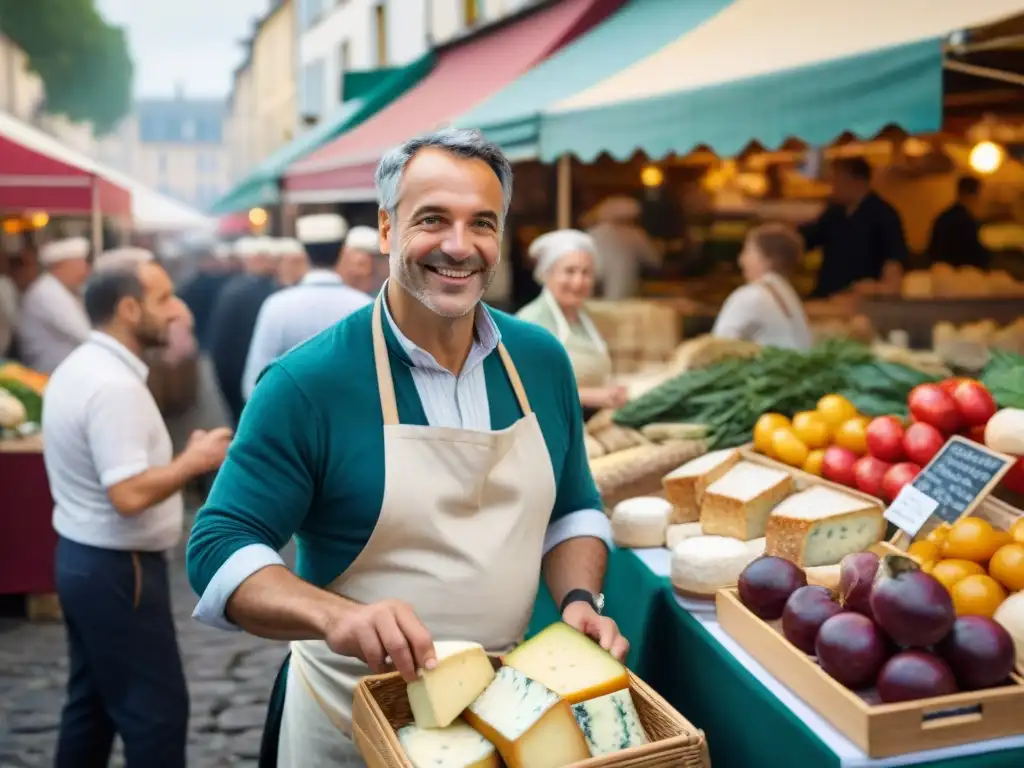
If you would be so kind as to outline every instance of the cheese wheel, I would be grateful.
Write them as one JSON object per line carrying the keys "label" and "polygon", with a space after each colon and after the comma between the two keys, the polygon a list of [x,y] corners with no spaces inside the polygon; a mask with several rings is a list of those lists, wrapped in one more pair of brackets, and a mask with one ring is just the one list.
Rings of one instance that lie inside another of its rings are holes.
{"label": "cheese wheel", "polygon": [[684,540],[672,550],[671,565],[671,582],[678,589],[685,592],[702,595],[713,595],[717,590],[735,586],[744,568],[757,557],[745,542],[733,538],[718,536],[702,536]]}
{"label": "cheese wheel", "polygon": [[701,525],[699,522],[669,525],[666,531],[666,547],[671,550],[675,548],[679,543],[686,539],[697,537],[703,535]]}
{"label": "cheese wheel", "polygon": [[766,551],[767,540],[766,536],[761,538],[755,539],[745,542],[745,545],[750,553],[756,558],[764,555]]}
{"label": "cheese wheel", "polygon": [[614,507],[611,520],[613,538],[617,546],[631,548],[664,547],[666,531],[673,508],[666,499],[655,497],[637,497],[620,502]]}

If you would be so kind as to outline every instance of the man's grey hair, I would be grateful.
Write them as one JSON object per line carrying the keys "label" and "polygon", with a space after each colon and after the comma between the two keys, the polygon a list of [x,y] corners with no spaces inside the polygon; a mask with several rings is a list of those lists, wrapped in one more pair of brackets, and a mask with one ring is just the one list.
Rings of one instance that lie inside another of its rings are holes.
{"label": "man's grey hair", "polygon": [[380,208],[393,216],[399,203],[399,188],[402,176],[409,161],[421,150],[427,148],[438,148],[462,158],[482,160],[488,164],[498,178],[502,188],[504,201],[502,216],[503,220],[510,206],[513,186],[513,173],[510,163],[498,145],[485,139],[479,131],[463,129],[447,128],[416,137],[388,151],[381,160],[376,170],[375,181]]}

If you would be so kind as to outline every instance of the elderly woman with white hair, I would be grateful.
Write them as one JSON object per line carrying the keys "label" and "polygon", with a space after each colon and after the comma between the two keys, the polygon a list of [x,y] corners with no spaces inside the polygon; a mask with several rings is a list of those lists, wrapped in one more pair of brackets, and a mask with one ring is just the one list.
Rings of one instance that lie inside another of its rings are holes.
{"label": "elderly woman with white hair", "polygon": [[566,348],[576,377],[581,403],[586,414],[605,408],[617,408],[626,402],[626,388],[610,385],[612,366],[606,344],[585,310],[585,302],[592,296],[598,272],[597,248],[593,237],[579,230],[558,230],[535,239],[529,249],[529,255],[535,263],[534,278],[544,287],[540,296],[517,312],[518,317],[544,327],[555,335]]}

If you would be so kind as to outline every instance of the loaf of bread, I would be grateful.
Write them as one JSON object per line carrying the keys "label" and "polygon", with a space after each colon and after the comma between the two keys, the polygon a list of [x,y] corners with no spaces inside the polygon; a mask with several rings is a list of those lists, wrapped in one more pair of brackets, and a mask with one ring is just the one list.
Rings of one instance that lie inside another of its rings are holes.
{"label": "loaf of bread", "polygon": [[738,449],[724,449],[705,454],[684,464],[666,475],[662,481],[665,497],[672,503],[674,510],[671,522],[675,524],[697,522],[700,518],[701,503],[705,489],[724,475],[741,460]]}
{"label": "loaf of bread", "polygon": [[772,510],[794,490],[794,481],[789,472],[765,467],[752,462],[741,461],[705,490],[702,501],[700,518],[703,534],[731,537],[745,542],[765,536],[768,518]]}
{"label": "loaf of bread", "polygon": [[786,559],[802,567],[831,565],[839,562],[848,554],[865,550],[880,541],[885,534],[886,526],[881,505],[825,486],[812,486],[785,499],[770,515],[766,529],[766,554]]}

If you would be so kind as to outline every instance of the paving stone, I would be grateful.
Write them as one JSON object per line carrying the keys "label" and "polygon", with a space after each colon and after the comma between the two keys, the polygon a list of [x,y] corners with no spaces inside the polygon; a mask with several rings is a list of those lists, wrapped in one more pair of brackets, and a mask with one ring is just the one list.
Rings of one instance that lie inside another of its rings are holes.
{"label": "paving stone", "polygon": [[218,724],[221,731],[225,733],[236,733],[256,728],[262,728],[266,720],[267,708],[261,705],[247,705],[227,709],[218,716]]}

